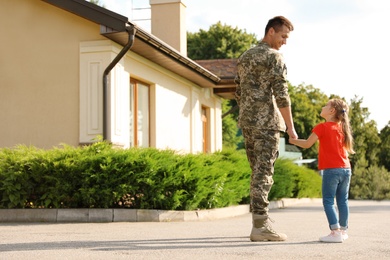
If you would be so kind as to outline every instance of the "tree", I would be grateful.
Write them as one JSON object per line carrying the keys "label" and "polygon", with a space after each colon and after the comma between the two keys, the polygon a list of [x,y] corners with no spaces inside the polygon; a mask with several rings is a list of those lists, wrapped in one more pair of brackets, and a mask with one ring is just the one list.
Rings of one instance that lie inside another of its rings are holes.
{"label": "tree", "polygon": [[367,107],[362,107],[363,99],[356,96],[351,101],[349,114],[354,141],[354,149],[356,154],[351,156],[351,162],[353,166],[362,158],[364,158],[369,166],[377,165],[379,160],[378,159],[380,139],[378,133],[375,121],[371,120],[368,120],[370,114]]}
{"label": "tree", "polygon": [[377,200],[390,199],[390,173],[383,167],[374,166],[370,166],[366,163],[364,158],[360,158],[354,171],[351,179],[350,198],[353,199],[372,199]]}
{"label": "tree", "polygon": [[[239,144],[243,142],[243,138],[239,131],[238,130],[237,125],[237,121],[234,116],[234,113],[231,113],[225,112],[226,116],[223,116],[223,122],[222,126],[223,136],[223,147],[226,148],[232,148],[237,149]],[[222,111],[227,111],[236,108],[231,106],[229,100],[224,99],[223,103],[223,107]]]}
{"label": "tree", "polygon": [[[291,101],[291,106],[294,123],[295,128],[299,138],[305,139],[309,137],[314,126],[324,120],[320,116],[322,106],[326,104],[328,100],[327,96],[317,88],[315,88],[311,85],[306,85],[302,84],[296,87],[289,84],[289,93]],[[303,149],[302,152],[303,158],[317,158],[318,151],[318,143],[317,143],[308,149]],[[288,140],[288,136],[286,133],[285,136],[286,140]]]}
{"label": "tree", "polygon": [[211,25],[208,31],[200,29],[200,31],[196,33],[187,32],[187,49],[188,57],[194,60],[215,59],[222,59],[237,58],[246,50],[258,43],[255,34],[248,34],[245,30],[241,30],[227,25],[222,25],[220,21],[217,24]]}
{"label": "tree", "polygon": [[90,0],[88,1],[94,4],[102,7],[105,8],[105,5],[101,3],[100,4],[100,0]]}
{"label": "tree", "polygon": [[379,155],[379,164],[380,166],[384,166],[389,172],[390,170],[390,120],[387,125],[380,131],[380,135],[381,145]]}

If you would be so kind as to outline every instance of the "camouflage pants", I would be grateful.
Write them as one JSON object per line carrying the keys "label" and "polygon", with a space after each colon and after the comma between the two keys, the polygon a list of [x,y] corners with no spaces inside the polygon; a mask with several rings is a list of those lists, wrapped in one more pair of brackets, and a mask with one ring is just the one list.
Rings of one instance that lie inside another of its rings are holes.
{"label": "camouflage pants", "polygon": [[268,196],[273,184],[274,164],[279,154],[278,149],[279,146],[280,132],[272,130],[264,130],[243,128],[242,131],[245,141],[246,153],[252,170],[250,192],[251,203],[250,204],[251,210],[253,214],[268,215],[268,204],[269,206]]}

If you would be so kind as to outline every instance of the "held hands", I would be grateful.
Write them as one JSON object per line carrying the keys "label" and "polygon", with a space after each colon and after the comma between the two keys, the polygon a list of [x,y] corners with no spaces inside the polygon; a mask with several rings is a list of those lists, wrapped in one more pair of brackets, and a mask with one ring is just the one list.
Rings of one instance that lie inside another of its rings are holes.
{"label": "held hands", "polygon": [[296,139],[294,139],[290,137],[289,139],[289,143],[292,144],[296,145],[295,144],[294,141],[298,140]]}
{"label": "held hands", "polygon": [[299,138],[298,137],[297,132],[296,134],[295,128],[288,128],[287,131],[288,136],[289,134],[289,142],[291,142],[290,140],[295,139]]}
{"label": "held hands", "polygon": [[318,140],[318,136],[313,132],[309,137],[308,139],[295,139],[290,136],[289,141],[290,143],[302,148],[309,148]]}

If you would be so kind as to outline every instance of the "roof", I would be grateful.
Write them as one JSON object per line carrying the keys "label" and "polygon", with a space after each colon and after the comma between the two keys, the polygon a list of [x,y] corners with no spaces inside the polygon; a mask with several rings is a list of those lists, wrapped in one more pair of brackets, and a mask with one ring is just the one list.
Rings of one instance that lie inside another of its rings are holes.
{"label": "roof", "polygon": [[230,80],[234,80],[235,74],[236,76],[236,71],[237,59],[216,59],[214,60],[195,60],[198,64],[211,71],[212,71],[218,75],[221,79]]}
{"label": "roof", "polygon": [[155,36],[147,32],[133,23],[126,17],[84,0],[41,0],[62,9],[101,25],[101,34],[113,41],[123,46],[127,45],[128,39],[128,34],[126,30],[126,26],[132,26],[136,29],[135,40],[133,45],[131,51],[159,65],[204,88],[212,88],[214,93],[224,98],[230,99],[234,98],[235,85],[233,79],[227,79],[212,70],[214,67],[207,68],[183,55],[173,48]]}
{"label": "roof", "polygon": [[234,99],[234,93],[236,89],[236,85],[234,81],[236,74],[237,69],[236,68],[237,63],[237,59],[217,59],[213,60],[196,60],[197,63],[208,70],[216,74],[221,80],[219,83],[219,88],[214,89],[214,93],[218,95],[218,92],[224,93],[225,98]]}

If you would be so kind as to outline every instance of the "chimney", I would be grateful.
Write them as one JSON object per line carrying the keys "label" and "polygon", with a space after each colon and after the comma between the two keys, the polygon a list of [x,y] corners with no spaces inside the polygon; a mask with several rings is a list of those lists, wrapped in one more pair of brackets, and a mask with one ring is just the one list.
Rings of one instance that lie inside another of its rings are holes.
{"label": "chimney", "polygon": [[187,56],[187,46],[186,23],[186,6],[184,3],[185,0],[150,0],[151,12],[151,33],[169,45],[174,48],[184,56]]}

